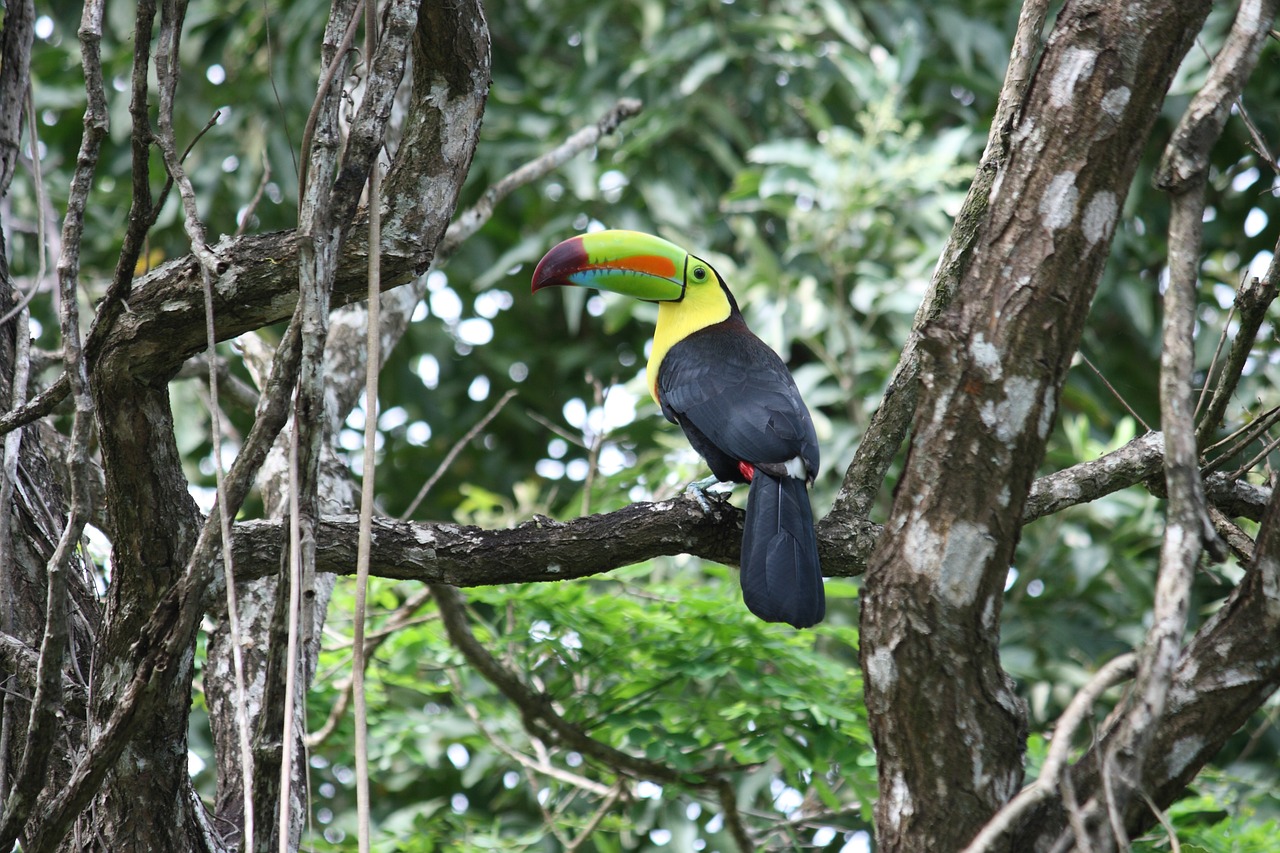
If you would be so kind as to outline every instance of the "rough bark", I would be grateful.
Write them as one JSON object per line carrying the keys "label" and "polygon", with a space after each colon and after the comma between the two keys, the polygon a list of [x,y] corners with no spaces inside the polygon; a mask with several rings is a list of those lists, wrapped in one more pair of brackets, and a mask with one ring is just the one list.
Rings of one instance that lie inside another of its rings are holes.
{"label": "rough bark", "polygon": [[[412,34],[413,72],[405,139],[397,147],[383,202],[390,231],[384,227],[383,264],[396,282],[425,267],[448,225],[475,146],[488,85],[488,35],[480,8],[476,4],[426,5],[419,11],[393,9],[371,79],[399,78],[406,54],[401,48],[398,66],[389,48]],[[278,528],[259,556],[268,555],[269,573],[237,572],[242,629],[248,636],[274,638],[245,649],[246,680],[251,686],[249,725],[257,734],[255,813],[258,827],[273,825],[279,761],[284,683],[281,601],[287,601],[288,584],[277,579],[282,534]],[[207,684],[218,771],[217,811],[223,826],[236,827],[243,823],[242,789],[236,740],[235,699],[226,620],[222,617],[210,640]],[[316,425],[316,447],[325,447],[354,404],[363,378],[365,311],[353,305],[333,321],[324,355],[324,396],[305,417]],[[311,615],[305,618],[298,684],[309,685],[319,651],[319,635],[333,582],[333,575],[322,575],[304,584],[303,595]],[[391,100],[376,96],[365,101],[353,126],[344,163],[362,152],[368,163],[382,145]],[[331,460],[319,470],[320,513],[334,513],[351,506],[355,499],[348,476]],[[290,836],[300,834],[306,818],[304,751],[301,747],[303,702],[296,706]],[[337,170],[330,216],[339,223],[350,223],[367,173],[344,165]],[[287,487],[285,442],[279,442],[264,470],[263,492],[272,516],[285,515]],[[356,248],[354,262],[349,248],[338,268],[333,291],[339,302],[360,297],[364,270],[353,267],[364,255]],[[417,298],[388,294],[406,321]],[[366,94],[380,90],[367,84]],[[376,133],[364,129],[376,123]]]}
{"label": "rough bark", "polygon": [[1004,582],[1019,535],[1023,508],[1055,414],[1058,397],[1140,155],[1174,72],[1206,16],[1210,3],[1156,2],[1076,2],[1061,10],[1014,125],[1009,159],[996,177],[981,234],[949,310],[925,330],[922,388],[911,447],[884,536],[869,565],[863,592],[861,652],[871,726],[879,757],[880,791],[875,817],[881,850],[958,850],[1020,786],[1026,722],[1024,710],[998,660],[999,620]]}
{"label": "rough bark", "polygon": [[[185,359],[205,347],[200,266],[185,258],[133,284],[127,313],[109,297],[96,320],[87,348],[99,421],[105,491],[114,543],[113,581],[97,657],[91,714],[96,748],[78,766],[72,791],[46,778],[33,850],[58,843],[87,792],[95,802],[81,836],[102,849],[207,849],[219,843],[186,779],[186,727],[200,596],[175,587],[191,554],[201,520],[188,494],[174,439],[167,383]],[[386,203],[389,239],[384,245],[387,287],[425,268],[448,222],[474,147],[487,88],[487,35],[479,8],[472,4],[429,5],[420,16],[410,12],[418,87],[409,114],[420,144],[400,146]],[[216,280],[214,306],[219,340],[288,316],[297,300],[297,239],[292,233],[226,240],[214,247]],[[362,248],[346,245],[337,265],[337,301],[348,302],[362,296]],[[339,204],[349,227],[359,189],[358,171],[345,167],[337,175],[345,189]],[[181,5],[163,8],[161,49],[176,55]],[[363,155],[371,161],[385,128],[386,104],[382,102],[381,130],[374,116]],[[32,574],[32,601],[39,602],[40,574]],[[140,150],[145,161],[148,133],[142,132]],[[351,165],[358,144],[349,148],[344,163]],[[415,182],[429,193],[406,193]],[[44,537],[50,548],[57,530]]]}

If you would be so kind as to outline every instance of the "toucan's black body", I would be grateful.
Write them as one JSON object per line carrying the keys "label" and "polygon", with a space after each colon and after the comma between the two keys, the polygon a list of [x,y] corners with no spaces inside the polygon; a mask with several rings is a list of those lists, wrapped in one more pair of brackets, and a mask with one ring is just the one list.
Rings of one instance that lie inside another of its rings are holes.
{"label": "toucan's black body", "polygon": [[823,586],[807,486],[819,469],[819,452],[813,422],[782,359],[748,329],[734,303],[729,319],[694,332],[673,346],[661,361],[656,384],[663,415],[681,427],[694,449],[702,455],[719,481],[750,482],[741,558],[741,584],[747,608],[765,621],[786,622],[800,628],[816,625],[826,613]]}
{"label": "toucan's black body", "polygon": [[545,255],[533,273],[532,289],[566,285],[594,287],[658,303],[658,317],[646,371],[651,393],[667,419],[679,425],[720,481],[749,482],[741,561],[741,583],[745,604],[760,618],[804,628],[823,620],[826,603],[807,488],[818,471],[819,453],[814,426],[793,379],[780,357],[748,329],[730,290],[710,264],[662,238],[631,231],[609,230],[584,234],[561,242]]}

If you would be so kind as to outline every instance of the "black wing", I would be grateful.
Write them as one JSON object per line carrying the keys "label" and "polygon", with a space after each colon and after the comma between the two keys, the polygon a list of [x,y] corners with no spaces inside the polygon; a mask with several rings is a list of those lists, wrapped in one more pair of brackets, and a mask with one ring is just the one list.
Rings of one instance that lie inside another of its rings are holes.
{"label": "black wing", "polygon": [[717,466],[716,451],[723,456],[755,464],[781,463],[800,456],[810,479],[818,472],[819,454],[813,422],[789,371],[778,355],[750,331],[738,317],[697,331],[672,347],[660,364],[657,384],[664,415],[682,426],[695,449],[707,459],[717,476],[729,480]]}

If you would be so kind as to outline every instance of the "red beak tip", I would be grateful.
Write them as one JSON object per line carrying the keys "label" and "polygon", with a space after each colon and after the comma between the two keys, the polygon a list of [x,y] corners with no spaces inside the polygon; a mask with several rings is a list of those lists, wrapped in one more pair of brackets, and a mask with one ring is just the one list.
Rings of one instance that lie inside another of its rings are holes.
{"label": "red beak tip", "polygon": [[535,268],[532,280],[532,293],[549,286],[563,286],[573,284],[569,279],[570,275],[585,268],[588,262],[587,254],[582,242],[582,237],[578,236],[563,241],[548,251]]}

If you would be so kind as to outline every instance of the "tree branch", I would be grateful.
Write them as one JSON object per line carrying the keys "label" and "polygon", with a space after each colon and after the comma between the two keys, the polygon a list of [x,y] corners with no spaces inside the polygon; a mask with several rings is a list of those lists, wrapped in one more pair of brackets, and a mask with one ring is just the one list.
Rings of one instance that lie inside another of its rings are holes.
{"label": "tree branch", "polygon": [[[17,637],[10,634],[0,633],[0,662],[5,670],[17,674],[19,684],[27,693],[34,693],[37,685],[37,673],[39,662],[39,655],[28,643]],[[62,712],[70,717],[84,718],[87,702],[86,688],[63,673],[62,696]]]}
{"label": "tree branch", "polygon": [[[371,571],[374,576],[466,587],[502,583],[551,582],[587,577],[660,556],[686,554],[733,566],[739,559],[742,512],[725,501],[712,501],[710,514],[703,513],[695,502],[681,497],[657,503],[635,503],[614,512],[582,517],[563,522],[539,516],[514,528],[491,530],[453,524],[376,519]],[[1138,484],[1161,470],[1163,435],[1151,432],[1100,458],[1038,479],[1033,485],[1023,520],[1030,521]],[[271,575],[276,571],[276,549],[281,535],[279,521],[255,520],[238,523],[234,531],[234,558],[244,580]],[[824,566],[836,567],[830,576],[843,577],[861,574],[881,529],[877,525],[862,521],[854,537],[834,536],[829,529],[820,529],[819,546]],[[317,567],[322,571],[349,575],[355,563],[355,516],[324,517],[317,532]],[[1214,474],[1206,481],[1207,496],[1230,516],[1259,519],[1272,491]],[[618,536],[619,529],[629,531],[625,540]]]}
{"label": "tree branch", "polygon": [[[1138,681],[1129,701],[1100,743],[1074,769],[1070,788],[1088,795],[1081,814],[1059,838],[1060,845],[1080,844],[1103,850],[1127,847],[1127,834],[1150,823],[1152,817],[1141,792],[1156,792],[1155,804],[1166,805],[1248,713],[1273,689],[1280,670],[1280,657],[1271,649],[1257,662],[1257,653],[1234,645],[1229,629],[1240,630],[1239,612],[1272,598],[1266,578],[1276,579],[1274,551],[1278,544],[1275,491],[1263,522],[1254,566],[1229,600],[1180,656],[1179,646],[1185,626],[1190,581],[1202,540],[1215,537],[1205,512],[1196,455],[1191,388],[1193,323],[1208,149],[1219,135],[1231,103],[1255,62],[1259,44],[1276,12],[1274,0],[1246,0],[1204,88],[1193,100],[1171,142],[1159,172],[1163,184],[1174,193],[1170,235],[1170,283],[1166,296],[1166,323],[1161,376],[1162,408],[1167,444],[1166,478],[1171,498],[1152,624],[1142,653]],[[1015,849],[1041,849],[1066,821],[1061,805],[1049,804],[1053,814],[1028,821],[1015,839]],[[1277,617],[1274,610],[1266,616],[1253,612],[1252,631],[1273,634]],[[1174,732],[1185,736],[1193,730],[1192,740],[1170,741]],[[1216,636],[1211,649],[1203,641]]]}
{"label": "tree branch", "polygon": [[580,129],[555,148],[524,164],[489,187],[478,201],[451,223],[436,253],[436,266],[445,263],[458,248],[490,219],[497,205],[515,189],[541,179],[599,141],[603,137],[614,133],[622,122],[639,114],[643,106],[638,99],[625,98],[620,100],[593,125]]}
{"label": "tree branch", "polygon": [[[447,523],[398,522],[383,518],[374,518],[371,575],[464,587],[512,582],[555,581],[586,577],[657,556],[687,553],[735,566],[740,546],[742,512],[724,501],[711,501],[711,513],[704,514],[695,501],[682,497],[663,502],[632,504],[616,512],[559,522],[541,516],[509,530],[490,530]],[[236,525],[234,556],[243,580],[273,574],[280,531],[279,521],[249,521]],[[325,518],[317,529],[317,570],[351,575],[355,566],[356,515]],[[868,550],[872,537],[869,533],[861,544]],[[845,543],[827,543],[828,547],[846,547]]]}
{"label": "tree branch", "polygon": [[1049,751],[1036,781],[1022,790],[991,819],[965,849],[962,853],[984,853],[1014,826],[1019,817],[1036,805],[1051,798],[1061,785],[1074,735],[1103,693],[1112,686],[1132,677],[1136,669],[1137,657],[1130,653],[1116,658],[1101,668],[1073,698],[1056,723]]}
{"label": "tree branch", "polygon": [[1081,463],[1037,479],[1032,484],[1023,513],[1024,523],[1103,496],[1145,481],[1160,471],[1164,456],[1164,435],[1159,432],[1149,432],[1130,441],[1120,448],[1097,459]]}
{"label": "tree branch", "polygon": [[1164,302],[1165,317],[1160,378],[1161,414],[1166,446],[1164,466],[1169,498],[1151,626],[1142,648],[1137,679],[1116,736],[1104,754],[1103,765],[1116,773],[1108,778],[1107,796],[1085,803],[1083,817],[1090,844],[1103,851],[1128,848],[1129,840],[1112,816],[1124,810],[1135,792],[1157,723],[1162,715],[1186,625],[1192,579],[1205,539],[1217,537],[1210,522],[1197,463],[1192,385],[1194,365],[1194,322],[1205,187],[1203,178],[1175,197],[1169,240],[1169,283]]}
{"label": "tree branch", "polygon": [[629,754],[593,738],[577,725],[567,720],[554,708],[550,697],[532,690],[488,652],[472,633],[461,594],[452,586],[435,584],[431,588],[450,640],[472,666],[510,700],[519,711],[527,727],[536,733],[544,733],[608,767],[619,775],[681,784],[691,788],[715,790],[724,772],[740,769],[733,767],[713,767],[682,773],[667,765]]}
{"label": "tree branch", "polygon": [[[0,126],[7,131],[0,141],[0,197],[7,195],[19,157],[22,119],[30,84],[31,52],[34,38],[35,10],[33,0],[19,0],[6,6],[3,29],[0,33],[0,54],[5,58],[0,68]],[[28,130],[34,135],[35,127]]]}
{"label": "tree branch", "polygon": [[[1259,638],[1280,637],[1280,496],[1274,488],[1260,527],[1255,557],[1242,581],[1224,604],[1196,633],[1179,658],[1169,691],[1166,711],[1154,733],[1148,753],[1154,758],[1144,764],[1142,777],[1131,782],[1163,809],[1180,796],[1201,768],[1218,753],[1226,742],[1280,686],[1280,653],[1275,642],[1259,642]],[[1049,801],[1032,810],[1018,823],[1013,839],[1014,850],[1048,849],[1063,832],[1069,818],[1061,801]],[[1070,787],[1086,798],[1097,796],[1101,785],[1099,761],[1119,728],[1113,725],[1070,771]],[[1139,833],[1155,819],[1145,801],[1130,800],[1124,821],[1130,834]]]}
{"label": "tree branch", "polygon": [[[1226,360],[1221,370],[1208,406],[1201,418],[1196,431],[1197,444],[1202,448],[1222,420],[1232,396],[1237,386],[1259,330],[1269,307],[1277,295],[1276,283],[1273,277],[1276,262],[1274,254],[1267,275],[1260,279],[1252,279],[1236,295],[1234,305],[1238,313],[1239,326]],[[1280,253],[1280,244],[1276,248]]]}

